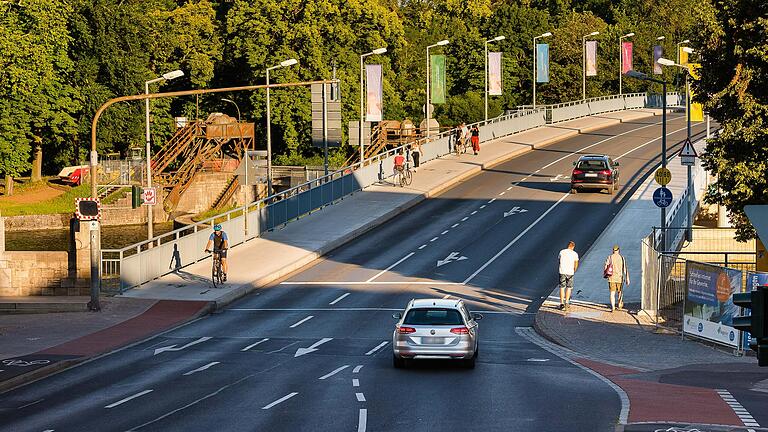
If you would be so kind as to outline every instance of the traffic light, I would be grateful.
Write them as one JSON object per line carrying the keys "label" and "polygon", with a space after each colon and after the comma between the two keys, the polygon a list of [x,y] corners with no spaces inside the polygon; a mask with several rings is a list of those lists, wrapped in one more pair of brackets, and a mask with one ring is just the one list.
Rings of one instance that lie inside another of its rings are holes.
{"label": "traffic light", "polygon": [[750,292],[733,294],[733,300],[734,304],[750,311],[750,315],[734,317],[733,322],[734,328],[750,334],[749,346],[753,350],[757,352],[758,361],[758,365],[762,367],[768,366],[768,322],[766,319],[766,309],[768,309],[768,286],[762,286]]}
{"label": "traffic light", "polygon": [[142,204],[142,189],[140,186],[134,185],[132,187],[131,201],[132,203],[132,208],[135,209],[141,206]]}

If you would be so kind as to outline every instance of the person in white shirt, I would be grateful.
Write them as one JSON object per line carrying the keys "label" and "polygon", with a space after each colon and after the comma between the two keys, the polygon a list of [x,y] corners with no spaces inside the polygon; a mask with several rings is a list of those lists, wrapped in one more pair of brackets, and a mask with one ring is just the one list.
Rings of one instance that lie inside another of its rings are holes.
{"label": "person in white shirt", "polygon": [[574,241],[569,241],[567,248],[560,251],[558,256],[559,260],[559,281],[560,309],[567,310],[569,309],[570,299],[573,287],[573,281],[575,272],[578,267],[579,255],[574,251],[575,245]]}

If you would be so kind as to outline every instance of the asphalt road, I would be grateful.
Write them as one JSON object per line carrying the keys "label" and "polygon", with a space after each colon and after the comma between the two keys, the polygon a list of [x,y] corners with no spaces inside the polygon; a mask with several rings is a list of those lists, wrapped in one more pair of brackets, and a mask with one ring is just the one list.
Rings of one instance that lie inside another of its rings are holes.
{"label": "asphalt road", "polygon": [[[556,255],[572,239],[583,254],[615,215],[648,170],[660,161],[659,118],[623,124],[572,138],[529,153],[488,170],[423,203],[275,285],[244,298],[220,314],[201,319],[165,335],[96,360],[0,396],[0,431],[31,431],[180,430],[191,431],[433,431],[456,430],[489,431],[614,431],[622,405],[616,392],[604,381],[522,337],[518,329],[531,327],[535,311],[556,284]],[[485,313],[480,325],[480,354],[476,370],[467,370],[444,362],[424,362],[405,370],[393,370],[391,356],[392,313],[402,309],[412,297],[448,297],[464,298],[471,310]],[[622,190],[614,196],[602,192],[569,194],[568,176],[578,153],[607,153],[620,161]],[[684,122],[678,114],[669,118],[670,154],[685,134]]]}

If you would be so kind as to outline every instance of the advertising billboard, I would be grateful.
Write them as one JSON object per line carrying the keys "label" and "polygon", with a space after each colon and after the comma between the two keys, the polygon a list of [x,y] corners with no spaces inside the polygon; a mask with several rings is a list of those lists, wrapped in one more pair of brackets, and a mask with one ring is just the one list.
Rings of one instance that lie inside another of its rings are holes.
{"label": "advertising billboard", "polygon": [[739,347],[739,331],[732,327],[733,323],[733,317],[739,315],[739,308],[733,304],[732,295],[741,291],[742,277],[742,271],[703,263],[688,261],[686,265],[686,296],[683,329],[684,333],[730,346]]}

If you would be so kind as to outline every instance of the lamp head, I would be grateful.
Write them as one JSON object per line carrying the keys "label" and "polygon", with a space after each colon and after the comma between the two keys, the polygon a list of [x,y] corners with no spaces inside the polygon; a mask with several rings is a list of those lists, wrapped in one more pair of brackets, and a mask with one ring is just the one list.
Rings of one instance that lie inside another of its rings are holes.
{"label": "lamp head", "polygon": [[655,39],[657,40],[664,40],[665,38],[665,36],[660,36]]}
{"label": "lamp head", "polygon": [[442,40],[436,43],[436,45],[441,46],[447,45],[449,42],[449,40],[445,39],[446,40]]}
{"label": "lamp head", "polygon": [[547,32],[542,34],[538,37],[548,37],[552,36],[552,33],[551,32]]}
{"label": "lamp head", "polygon": [[676,64],[675,62],[669,59],[664,58],[660,58],[656,61],[661,65],[666,66],[675,66]]}
{"label": "lamp head", "polygon": [[180,70],[176,70],[169,72],[162,75],[162,77],[166,80],[172,80],[179,77],[184,76],[184,72]]}
{"label": "lamp head", "polygon": [[629,32],[631,33],[628,33],[622,36],[622,38],[631,37],[635,36],[635,33],[633,32]]}
{"label": "lamp head", "polygon": [[695,52],[695,50],[693,48],[687,47],[683,47],[682,50],[687,53],[690,54],[696,53]]}
{"label": "lamp head", "polygon": [[387,48],[385,47],[381,47],[383,48],[378,48],[373,50],[372,53],[376,55],[378,55],[383,54],[387,52]]}
{"label": "lamp head", "polygon": [[595,36],[600,34],[600,32],[598,31],[593,31],[595,32],[591,32],[588,36]]}
{"label": "lamp head", "polygon": [[678,43],[681,44],[686,44],[691,42],[689,41],[691,40],[688,39],[684,40]]}
{"label": "lamp head", "polygon": [[495,41],[500,41],[505,39],[505,36],[503,35],[501,35],[496,37],[492,40]]}
{"label": "lamp head", "polygon": [[292,59],[285,60],[280,63],[280,66],[283,67],[288,67],[296,64],[299,62],[294,58],[290,58]]}

